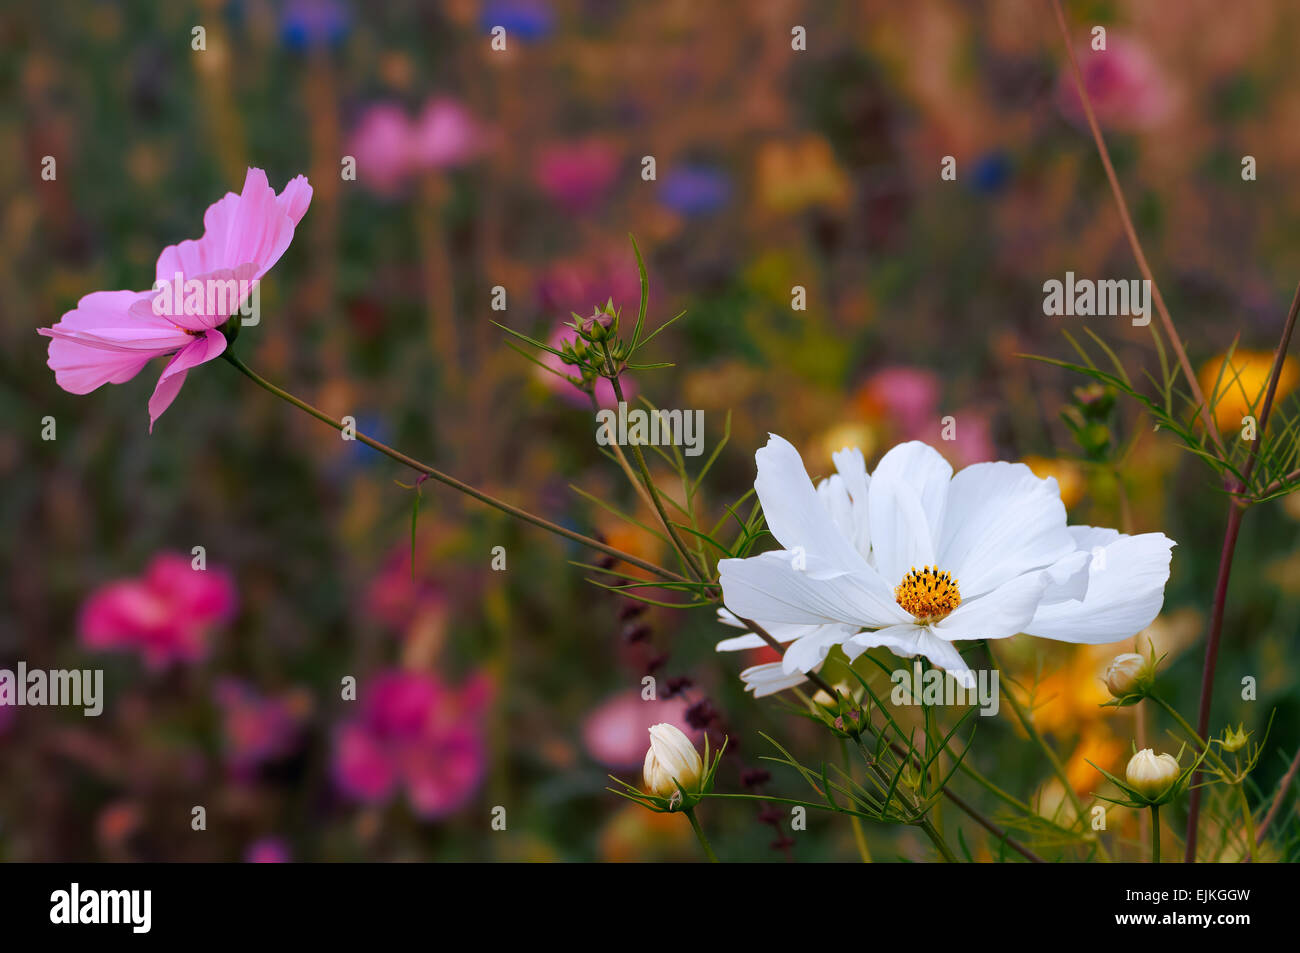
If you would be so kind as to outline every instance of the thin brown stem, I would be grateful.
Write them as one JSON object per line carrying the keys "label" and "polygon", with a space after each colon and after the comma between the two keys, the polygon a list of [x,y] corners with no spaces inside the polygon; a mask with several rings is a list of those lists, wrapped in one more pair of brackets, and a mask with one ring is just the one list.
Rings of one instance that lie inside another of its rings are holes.
{"label": "thin brown stem", "polygon": [[1152,272],[1135,229],[1121,188],[1090,100],[1074,50],[1070,32],[1060,0],[1051,0],[1064,41],[1069,62],[1084,111],[1118,209],[1125,233],[1144,279],[1150,283],[1152,298],[1164,329],[1187,381],[1192,397],[1198,405],[1204,425],[1222,454],[1224,448],[1220,435],[1197,379]]}
{"label": "thin brown stem", "polygon": [[1300,750],[1298,750],[1282,780],[1277,794],[1257,829],[1255,836],[1257,844],[1262,844],[1267,830],[1277,815],[1284,799],[1300,768]]}
{"label": "thin brown stem", "polygon": [[[498,499],[378,441],[359,431],[355,431],[356,439],[396,461],[509,515],[606,554],[670,582],[689,583],[688,579],[602,542],[571,530]],[[264,389],[341,432],[347,429],[343,423],[260,377],[229,350],[222,356],[243,374]]]}
{"label": "thin brown stem", "polygon": [[[690,552],[685,546],[668,516],[652,478],[639,444],[630,441],[634,458],[655,509],[678,554],[692,576],[701,582],[708,582],[708,576],[700,570]],[[608,344],[602,345],[609,373],[608,376],[619,404],[624,404],[625,400],[621,386],[620,377]]]}
{"label": "thin brown stem", "polygon": [[[1198,709],[1197,734],[1202,738],[1208,737],[1214,677],[1221,638],[1227,591],[1236,547],[1245,510],[1239,497],[1234,496],[1230,505],[1212,606]],[[1300,286],[1298,286],[1289,310],[1274,360],[1256,434],[1243,470],[1241,482],[1230,489],[1240,493],[1248,485],[1257,461],[1264,430],[1269,418],[1279,379],[1300,309]],[[1193,863],[1196,857],[1197,831],[1203,788],[1197,783],[1201,774],[1198,770],[1191,782],[1184,862]]]}

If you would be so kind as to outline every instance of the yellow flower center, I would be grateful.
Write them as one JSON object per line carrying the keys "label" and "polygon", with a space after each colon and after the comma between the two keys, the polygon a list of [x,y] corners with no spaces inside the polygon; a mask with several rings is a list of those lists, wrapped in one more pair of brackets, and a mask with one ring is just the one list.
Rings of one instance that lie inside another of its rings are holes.
{"label": "yellow flower center", "polygon": [[961,603],[960,591],[956,580],[946,571],[941,572],[935,567],[924,567],[920,569],[913,567],[894,591],[897,603],[920,622],[929,623],[939,621],[955,610]]}

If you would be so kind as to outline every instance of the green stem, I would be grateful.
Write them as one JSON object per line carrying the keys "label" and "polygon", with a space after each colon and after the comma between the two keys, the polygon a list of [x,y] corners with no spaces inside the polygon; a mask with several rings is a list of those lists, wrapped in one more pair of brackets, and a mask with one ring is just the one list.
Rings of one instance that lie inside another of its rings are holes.
{"label": "green stem", "polygon": [[1160,863],[1160,834],[1159,805],[1151,805],[1152,816],[1151,831],[1151,847],[1152,863],[1156,864]]}
{"label": "green stem", "polygon": [[957,859],[939,831],[928,817],[922,820],[918,826],[925,832],[940,854],[945,863],[956,863]]}
{"label": "green stem", "polygon": [[1248,854],[1251,862],[1257,862],[1256,837],[1252,811],[1251,811],[1243,782],[1236,785],[1240,801],[1246,836],[1246,842],[1248,846]]}
{"label": "green stem", "polygon": [[684,811],[690,822],[693,830],[706,856],[711,863],[719,863],[718,859],[714,853],[696,817],[694,808],[689,808]]}
{"label": "green stem", "polygon": [[[489,495],[428,465],[406,455],[356,430],[356,439],[396,461],[500,511],[550,532],[601,552],[669,581],[687,583],[692,582],[680,575],[528,512]],[[343,423],[260,377],[229,350],[222,356],[232,365],[259,386],[340,432],[346,430]]]}
{"label": "green stem", "polygon": [[[865,863],[871,863],[872,861],[864,830],[860,820],[857,816],[851,815],[850,820],[855,842],[861,861]],[[845,771],[851,781],[853,780],[852,763],[849,753],[847,740],[841,740],[842,755]]]}
{"label": "green stem", "polygon": [[[668,516],[650,473],[644,456],[638,443],[629,441],[636,462],[644,485],[663,524],[679,556],[692,575],[700,582],[708,582],[707,576],[702,573],[682,541],[674,525]],[[618,404],[626,403],[620,382],[620,377],[607,342],[602,342],[608,373]]]}
{"label": "green stem", "polygon": [[1207,750],[1209,759],[1222,771],[1226,774],[1231,774],[1226,764],[1214,751],[1212,746],[1203,739],[1199,735],[1177,710],[1164,700],[1154,693],[1148,693],[1147,697],[1154,701],[1172,717],[1186,734],[1198,747],[1198,752]]}
{"label": "green stem", "polygon": [[[943,778],[939,747],[941,736],[937,729],[937,718],[934,707],[923,701],[926,738],[926,759],[932,761],[928,783],[934,787],[938,787]],[[942,814],[942,801],[936,801],[931,811],[936,830],[942,835],[944,828]]]}

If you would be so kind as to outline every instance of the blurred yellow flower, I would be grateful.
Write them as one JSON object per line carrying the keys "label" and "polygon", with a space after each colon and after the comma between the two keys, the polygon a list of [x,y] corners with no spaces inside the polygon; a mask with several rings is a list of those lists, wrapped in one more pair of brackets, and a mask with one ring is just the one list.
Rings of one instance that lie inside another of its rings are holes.
{"label": "blurred yellow flower", "polygon": [[671,859],[693,855],[694,846],[690,826],[673,814],[648,811],[637,805],[629,804],[616,812],[605,825],[599,837],[600,858],[608,862],[630,862],[651,859]]}
{"label": "blurred yellow flower", "polygon": [[768,209],[780,213],[797,212],[813,206],[839,207],[845,204],[850,196],[847,177],[835,159],[829,142],[819,136],[808,136],[794,143],[770,142],[761,147],[757,162],[757,185],[760,202]]}
{"label": "blurred yellow flower", "polygon": [[1086,490],[1086,478],[1081,467],[1073,461],[1030,455],[1022,458],[1022,462],[1030,468],[1033,473],[1041,479],[1054,477],[1059,485],[1061,499],[1068,510],[1079,502]]}
{"label": "blurred yellow flower", "polygon": [[1095,790],[1102,782],[1103,778],[1094,765],[1113,771],[1125,754],[1125,743],[1113,736],[1105,725],[1094,725],[1085,731],[1065,765],[1067,779],[1076,793],[1083,794]]}
{"label": "blurred yellow flower", "polygon": [[876,446],[876,435],[871,426],[863,422],[846,420],[825,431],[816,438],[816,452],[810,459],[825,463],[828,469],[833,454],[846,447],[860,449],[865,459],[871,460]]}
{"label": "blurred yellow flower", "polygon": [[[1221,431],[1235,430],[1242,426],[1242,418],[1251,412],[1252,404],[1257,415],[1261,411],[1274,357],[1272,352],[1237,349],[1231,356],[1230,363],[1226,352],[1212,359],[1202,366],[1198,378],[1207,400],[1212,402],[1217,382],[1217,403],[1215,409],[1215,423]],[[1293,358],[1288,357],[1284,363],[1276,391],[1275,404],[1294,390],[1300,373]]]}
{"label": "blurred yellow flower", "polygon": [[[1059,734],[1069,734],[1116,713],[1117,709],[1100,707],[1112,698],[1101,677],[1115,650],[1115,644],[1094,646],[1082,645],[1066,649],[1069,655],[1049,673],[1042,675],[1033,691],[1033,720],[1039,730]],[[1032,673],[1017,673],[1017,681],[1022,685],[1033,686]]]}

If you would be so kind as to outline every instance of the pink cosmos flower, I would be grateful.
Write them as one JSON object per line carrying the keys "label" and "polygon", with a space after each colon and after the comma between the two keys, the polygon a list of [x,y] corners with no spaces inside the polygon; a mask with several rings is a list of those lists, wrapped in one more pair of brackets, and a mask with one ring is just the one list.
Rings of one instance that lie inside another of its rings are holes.
{"label": "pink cosmos flower", "polygon": [[233,582],[227,571],[213,566],[203,570],[193,569],[189,558],[166,552],[155,557],[143,577],[112,582],[94,592],[82,608],[79,625],[81,641],[91,650],[129,650],[141,652],[149,668],[158,669],[174,662],[199,660],[206,652],[208,635],[214,626],[229,621],[235,614],[238,600]]}
{"label": "pink cosmos flower", "polygon": [[686,716],[689,704],[685,699],[643,700],[638,690],[631,690],[617,695],[603,703],[588,715],[583,724],[582,736],[589,755],[610,769],[623,769],[641,766],[645,759],[648,742],[648,730],[653,725],[666,722],[677,727],[694,741],[702,740],[702,733],[689,727]]}
{"label": "pink cosmos flower", "polygon": [[306,709],[305,701],[293,695],[274,697],[262,695],[245,682],[231,678],[222,678],[213,692],[217,704],[221,708],[226,760],[233,774],[240,779],[250,778],[261,764],[275,761],[292,753],[299,738]]}
{"label": "pink cosmos flower", "polygon": [[417,167],[443,169],[462,165],[480,155],[487,146],[486,133],[467,109],[456,100],[438,96],[427,103],[415,125],[411,145],[411,157]]}
{"label": "pink cosmos flower", "polygon": [[381,803],[403,788],[415,813],[427,820],[452,813],[467,802],[483,778],[487,757],[480,718],[490,700],[490,685],[484,676],[475,676],[459,689],[452,689],[430,674],[399,669],[381,673],[361,689],[359,715],[342,725],[335,738],[334,775],[338,787],[349,797],[368,803]]}
{"label": "pink cosmos flower", "polygon": [[[1085,86],[1099,124],[1122,130],[1134,130],[1157,124],[1171,112],[1174,96],[1168,80],[1143,46],[1113,34],[1108,37],[1106,51],[1095,51],[1086,46],[1076,51]],[[1086,127],[1086,118],[1072,71],[1067,69],[1061,75],[1057,92],[1058,105],[1064,115],[1075,125]]]}
{"label": "pink cosmos flower", "polygon": [[356,161],[357,181],[381,196],[390,197],[398,193],[405,183],[410,171],[413,153],[414,133],[411,123],[402,107],[392,103],[378,103],[365,109],[349,139],[348,152]]}
{"label": "pink cosmos flower", "polygon": [[572,214],[587,212],[606,194],[618,175],[620,159],[614,147],[604,140],[590,139],[578,142],[553,145],[541,151],[537,166],[537,182],[548,197]]}
{"label": "pink cosmos flower", "polygon": [[[278,196],[261,169],[249,168],[241,195],[230,193],[206,210],[204,237],[167,247],[157,259],[155,291],[103,291],[87,295],[53,327],[37,329],[39,334],[51,338],[47,359],[60,387],[74,394],[86,394],[107,383],[123,383],[138,374],[151,359],[173,353],[149,401],[150,429],[180,391],[190,369],[222,355],[228,343],[220,328],[244,303],[249,288],[277,262],[291,242],[296,227],[310,203],[312,189],[303,175],[293,179]],[[195,281],[203,292],[193,297],[189,292]]]}

